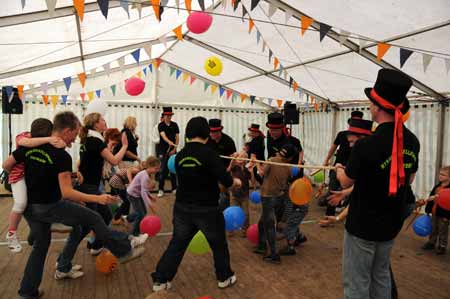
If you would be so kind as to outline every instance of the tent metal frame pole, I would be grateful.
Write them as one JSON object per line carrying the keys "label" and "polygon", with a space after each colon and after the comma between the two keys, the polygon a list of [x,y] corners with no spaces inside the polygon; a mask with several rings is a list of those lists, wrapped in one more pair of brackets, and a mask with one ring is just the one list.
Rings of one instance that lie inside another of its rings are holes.
{"label": "tent metal frame pole", "polygon": [[[363,57],[381,67],[402,71],[397,68],[384,60],[378,61],[376,56],[364,48],[360,49],[358,45],[348,39],[343,42],[343,45],[357,54]],[[449,99],[444,96],[430,87],[411,76],[409,77],[413,80],[413,84],[416,88],[433,97],[441,101],[449,101]],[[272,3],[276,4],[278,8],[285,10],[287,9],[293,11],[294,13],[293,17],[300,19],[299,15],[309,16],[304,13],[280,0],[271,0]],[[339,34],[332,29],[327,33],[328,37],[339,43]],[[320,26],[318,22],[314,21],[311,26],[316,30],[320,30]]]}
{"label": "tent metal frame pole", "polygon": [[[284,85],[289,86],[289,82],[279,77],[268,72],[261,68],[246,61],[236,57],[222,50],[216,48],[210,45],[204,43],[190,36],[185,36],[185,40],[190,42],[209,51],[213,52],[230,60],[234,62],[244,66],[256,72],[280,83]],[[305,93],[315,97],[317,99],[328,103],[334,105],[330,100],[319,95],[306,89],[302,88]]]}
{"label": "tent metal frame pole", "polygon": [[82,65],[83,72],[86,73],[85,60],[83,46],[81,32],[81,28],[80,21],[76,13],[74,15],[76,23],[77,29],[78,42],[80,53],[80,58]]}
{"label": "tent metal frame pole", "polygon": [[[72,63],[79,62],[83,59],[80,55],[76,57],[70,58],[57,61],[46,64],[39,65],[26,68],[3,73],[0,73],[0,79],[3,79],[33,72],[47,69],[64,65]],[[158,39],[147,41],[119,47],[106,50],[89,54],[84,55],[84,60],[87,60],[103,56],[121,52],[138,48],[142,48],[144,46],[149,44],[153,45],[161,43]],[[171,41],[176,39],[175,35],[174,36],[166,37],[166,42]]]}
{"label": "tent metal frame pole", "polygon": [[439,171],[443,164],[444,139],[444,128],[446,127],[447,117],[446,108],[448,105],[448,103],[441,102],[439,106],[439,119],[437,131],[436,159],[435,164],[435,181],[438,182],[439,176]]}

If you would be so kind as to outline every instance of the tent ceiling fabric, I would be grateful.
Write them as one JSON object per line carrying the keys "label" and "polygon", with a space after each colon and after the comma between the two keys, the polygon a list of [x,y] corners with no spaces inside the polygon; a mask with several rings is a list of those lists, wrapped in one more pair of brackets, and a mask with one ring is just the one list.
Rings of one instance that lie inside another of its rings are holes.
{"label": "tent ceiling fabric", "polygon": [[[390,43],[404,47],[416,48],[434,56],[424,73],[422,54],[415,52],[401,69],[407,74],[440,93],[450,92],[450,73],[446,68],[445,59],[450,59],[450,25],[404,38],[397,37],[449,21],[450,7],[447,0],[407,0],[349,1],[262,0],[254,10],[250,11],[250,0],[243,0],[235,12],[229,0],[225,8],[216,0],[212,26],[206,33],[199,35],[188,32],[188,36],[226,53],[227,58],[187,40],[178,42],[168,51],[163,45],[152,45],[152,57],[161,56],[166,61],[218,83],[223,84],[240,92],[268,98],[301,101],[305,101],[292,92],[284,77],[273,78],[279,75],[268,55],[268,48],[262,51],[263,39],[287,71],[287,82],[290,76],[303,88],[331,101],[365,99],[363,88],[373,84],[380,66],[330,38],[326,37],[320,43],[318,30],[310,29],[301,37],[297,12],[304,13],[317,21],[329,24],[336,33],[345,30],[352,33],[351,42],[358,44],[357,34],[378,41],[394,39]],[[68,76],[74,76],[83,70],[81,62],[76,61],[80,56],[75,14],[63,17],[49,18],[41,21],[0,27],[1,42],[0,47],[0,74],[32,67],[43,68],[51,62],[70,60],[67,64],[0,79],[0,84],[26,84],[56,81]],[[111,67],[117,67],[116,59],[132,52],[134,48],[113,53],[109,50],[157,39],[164,35],[173,36],[172,29],[186,21],[187,13],[182,0],[179,14],[176,9],[166,8],[161,23],[157,21],[148,0],[144,2],[140,19],[137,9],[129,8],[130,18],[117,1],[111,1],[107,21],[98,10],[86,12],[81,27],[83,53],[94,58],[85,60],[86,71],[95,68],[98,72],[103,70],[102,65],[112,62]],[[3,2],[0,17],[12,19],[16,15],[28,14],[41,13],[47,8],[44,0],[27,1],[23,11],[19,0]],[[164,90],[160,93],[162,99],[183,103],[190,100],[198,101],[198,93],[192,96],[186,96],[186,91],[177,82],[161,81]],[[223,62],[223,71],[220,76],[210,77],[203,69],[204,61],[210,56],[218,56]],[[399,48],[393,45],[382,59],[393,66],[399,68]],[[269,18],[268,13],[270,5],[286,8],[290,7],[296,10],[293,17],[286,21],[285,11],[279,9]],[[242,3],[249,12],[245,17],[254,19],[255,26],[250,34],[247,19],[242,20]],[[58,0],[56,8],[72,7],[72,0]],[[84,1],[92,9],[97,5],[94,0]],[[366,48],[371,53],[377,55],[377,46]],[[128,54],[125,62],[130,65],[135,63]],[[200,8],[195,0],[191,2],[193,10]],[[141,50],[141,61],[150,58]],[[109,78],[105,77],[92,82],[108,82]],[[205,6],[210,7],[214,1],[205,0]],[[170,0],[167,5],[175,7],[175,0]],[[261,35],[257,44],[257,30]],[[103,53],[97,58],[94,53]]]}

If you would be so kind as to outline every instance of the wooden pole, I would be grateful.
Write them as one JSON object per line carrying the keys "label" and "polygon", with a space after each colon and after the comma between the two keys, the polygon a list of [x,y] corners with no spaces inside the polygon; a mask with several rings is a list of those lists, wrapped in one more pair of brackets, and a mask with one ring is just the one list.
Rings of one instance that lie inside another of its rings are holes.
{"label": "wooden pole", "polygon": [[279,166],[294,167],[308,169],[330,170],[334,170],[337,168],[333,166],[313,165],[303,165],[284,163],[276,162],[260,160],[244,158],[233,157],[225,156],[221,155],[220,157],[226,159],[243,161],[259,163],[264,164],[275,165]]}

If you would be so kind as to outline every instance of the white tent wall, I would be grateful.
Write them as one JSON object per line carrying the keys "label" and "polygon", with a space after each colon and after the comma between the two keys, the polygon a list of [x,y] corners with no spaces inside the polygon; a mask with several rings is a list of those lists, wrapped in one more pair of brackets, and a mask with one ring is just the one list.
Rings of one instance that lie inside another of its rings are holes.
{"label": "white tent wall", "polygon": [[448,106],[446,109],[446,114],[443,132],[444,138],[443,143],[444,141],[443,152],[443,165],[450,165],[450,134],[449,130],[450,126],[450,109]]}

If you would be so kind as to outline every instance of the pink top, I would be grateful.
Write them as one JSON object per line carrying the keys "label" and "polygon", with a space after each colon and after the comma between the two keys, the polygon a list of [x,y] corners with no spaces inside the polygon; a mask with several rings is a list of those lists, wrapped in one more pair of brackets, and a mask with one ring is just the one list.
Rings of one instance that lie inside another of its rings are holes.
{"label": "pink top", "polygon": [[[23,163],[17,163],[12,169],[10,173],[9,174],[9,182],[10,184],[15,183],[21,180],[24,176],[25,168],[25,164]],[[21,139],[26,138],[31,138],[31,133],[29,132],[23,132],[19,134],[18,134],[15,139],[16,144],[16,148],[19,148],[18,143]]]}
{"label": "pink top", "polygon": [[131,196],[133,197],[142,198],[146,204],[147,205],[151,205],[151,199],[149,195],[149,194],[151,190],[151,180],[149,175],[147,171],[146,170],[142,170],[135,176],[130,184],[127,189],[127,193]]}

